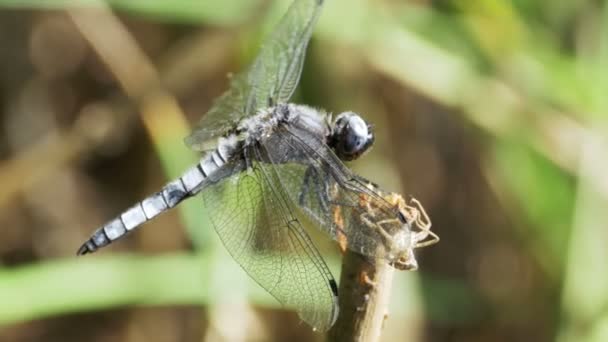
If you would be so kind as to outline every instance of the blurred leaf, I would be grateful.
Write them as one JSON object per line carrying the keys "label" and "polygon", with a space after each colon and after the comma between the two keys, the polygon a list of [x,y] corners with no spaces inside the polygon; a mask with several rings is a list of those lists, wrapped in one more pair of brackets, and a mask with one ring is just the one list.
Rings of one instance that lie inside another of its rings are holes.
{"label": "blurred leaf", "polygon": [[[233,299],[243,297],[257,305],[268,307],[281,307],[278,302],[250,279],[246,275],[229,256],[222,256],[214,263],[205,262],[197,255],[174,254],[159,256],[103,256],[46,262],[20,267],[16,269],[0,269],[0,324],[5,324],[82,311],[90,311],[132,305],[150,306],[163,305],[209,305],[226,298]],[[216,270],[209,270],[206,265],[212,265]],[[208,278],[209,273],[218,277]]]}
{"label": "blurred leaf", "polygon": [[562,341],[596,341],[592,335],[606,336],[606,320],[608,316],[608,275],[605,262],[608,258],[607,240],[606,236],[608,224],[608,186],[605,181],[603,188],[595,186],[591,180],[597,177],[604,177],[608,172],[608,140],[605,135],[593,134],[601,132],[596,131],[588,135],[581,160],[580,177],[578,187],[576,207],[573,229],[567,255],[567,266],[564,281],[562,308],[562,330],[560,336]]}
{"label": "blurred leaf", "polygon": [[42,263],[21,267],[15,270],[3,269],[0,273],[0,323],[4,324],[79,311],[94,310],[132,304],[148,305],[185,304],[206,303],[209,297],[204,279],[201,275],[202,268],[197,257],[184,255],[166,255],[161,257],[147,257],[119,256],[75,259]]}
{"label": "blurred leaf", "polygon": [[520,236],[530,243],[531,252],[538,257],[542,264],[553,275],[560,275],[566,260],[564,252],[567,247],[572,218],[575,192],[575,184],[573,178],[527,146],[522,144],[515,137],[514,140],[502,140],[498,142],[494,151],[494,165],[493,170],[504,183],[515,201],[517,208],[514,212],[521,212],[525,216],[517,219],[535,229],[534,231],[518,230]]}
{"label": "blurred leaf", "polygon": [[423,275],[421,278],[421,286],[422,290],[425,295],[425,309],[429,317],[432,321],[440,323],[459,324],[466,324],[479,319],[483,314],[484,309],[482,300],[475,291],[462,281],[443,278],[440,279],[429,275]]}
{"label": "blurred leaf", "polygon": [[102,5],[106,3],[115,9],[134,14],[148,16],[157,20],[161,20],[185,23],[197,23],[206,22],[221,25],[238,23],[247,18],[253,7],[261,0],[223,0],[219,1],[197,0],[177,0],[171,1],[161,0],[39,0],[0,0],[0,7],[17,8],[48,9],[63,9],[77,7],[93,7]]}

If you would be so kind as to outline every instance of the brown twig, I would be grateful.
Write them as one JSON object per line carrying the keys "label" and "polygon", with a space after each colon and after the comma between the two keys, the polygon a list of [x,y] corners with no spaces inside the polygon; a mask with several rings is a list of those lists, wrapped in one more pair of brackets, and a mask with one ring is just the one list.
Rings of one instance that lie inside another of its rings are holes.
{"label": "brown twig", "polygon": [[343,258],[339,295],[340,314],[337,321],[329,333],[328,341],[376,341],[380,339],[383,323],[388,314],[388,305],[392,284],[394,269],[381,259],[372,264],[365,257],[347,250]]}

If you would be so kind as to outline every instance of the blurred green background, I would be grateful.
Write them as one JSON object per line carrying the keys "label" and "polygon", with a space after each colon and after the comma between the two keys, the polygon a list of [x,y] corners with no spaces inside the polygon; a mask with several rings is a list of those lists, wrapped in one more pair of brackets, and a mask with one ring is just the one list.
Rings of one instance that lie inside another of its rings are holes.
{"label": "blurred green background", "polygon": [[[391,308],[384,334],[385,341],[608,341],[608,10],[605,1],[328,0],[311,42],[302,80],[294,100],[335,111],[355,110],[376,126],[376,147],[351,167],[388,190],[415,196],[425,207],[442,242],[417,252],[420,271],[396,273]],[[289,1],[241,0],[111,0],[0,0],[0,341],[308,341],[322,338],[248,279],[221,246],[205,218],[201,202],[196,198],[100,253],[77,259],[74,252],[94,229],[180,173],[198,157],[182,144],[182,137],[227,86],[227,74],[241,69],[255,54],[263,36],[283,12]],[[340,257],[333,243],[324,241],[321,249],[338,278]]]}

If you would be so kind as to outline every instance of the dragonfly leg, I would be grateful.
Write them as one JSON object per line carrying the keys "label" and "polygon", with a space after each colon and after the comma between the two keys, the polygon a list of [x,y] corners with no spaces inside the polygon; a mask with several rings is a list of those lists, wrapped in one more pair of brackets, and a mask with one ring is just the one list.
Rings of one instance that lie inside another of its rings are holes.
{"label": "dragonfly leg", "polygon": [[[316,194],[319,204],[324,212],[328,212],[329,210],[328,200],[329,196],[329,192],[327,182],[321,182],[319,178],[320,178],[316,169],[312,167],[308,167],[304,174],[304,178],[298,201],[300,206],[305,206],[305,198],[311,191],[310,183],[314,184],[315,188],[321,188],[322,191],[316,192]],[[322,194],[326,194],[325,196]]]}
{"label": "dragonfly leg", "polygon": [[[326,202],[330,205],[334,206],[338,206],[350,208],[358,208],[359,204],[341,201],[334,195],[330,191],[331,186],[330,181],[328,178],[324,178],[326,179],[323,179],[323,194],[324,192],[326,198]],[[371,212],[371,209],[367,208],[370,209],[367,211]],[[337,195],[338,191],[336,191]]]}
{"label": "dragonfly leg", "polygon": [[311,181],[312,173],[315,171],[311,168],[313,167],[308,167],[305,172],[303,177],[303,181],[298,200],[298,205],[303,206],[305,202],[305,198],[308,192],[309,186],[309,185]]}
{"label": "dragonfly leg", "polygon": [[305,202],[305,198],[311,191],[311,185],[314,185],[314,189],[320,189],[320,191],[314,191],[320,206],[324,212],[330,212],[330,206],[356,207],[356,205],[339,201],[334,194],[332,194],[330,179],[320,177],[318,170],[313,167],[309,167],[305,172],[302,190],[300,191],[299,202],[300,205],[304,206]]}

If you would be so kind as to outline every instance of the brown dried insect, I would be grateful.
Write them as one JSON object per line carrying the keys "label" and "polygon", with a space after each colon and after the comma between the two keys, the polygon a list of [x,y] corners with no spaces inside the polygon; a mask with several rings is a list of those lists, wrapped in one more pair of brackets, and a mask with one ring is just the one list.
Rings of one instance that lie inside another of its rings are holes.
{"label": "brown dried insect", "polygon": [[[361,193],[359,197],[359,209],[350,213],[357,213],[357,217],[346,219],[343,215],[342,207],[338,206],[333,207],[333,220],[338,229],[337,238],[340,248],[343,253],[347,250],[348,244],[347,234],[341,233],[348,229],[358,229],[351,227],[345,227],[345,220],[350,224],[361,225],[377,233],[382,239],[383,243],[378,245],[376,249],[376,257],[386,259],[390,265],[400,270],[415,270],[419,267],[414,254],[414,249],[420,248],[432,245],[439,241],[438,235],[431,230],[432,224],[424,208],[417,199],[410,197],[409,204],[400,194],[382,191],[375,185],[370,182],[367,186],[381,196],[381,199]],[[386,216],[382,214],[387,203],[396,209],[402,217],[389,219],[378,219]]]}

